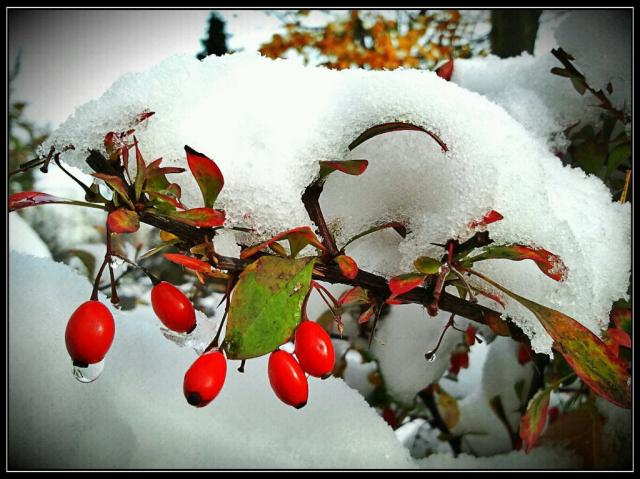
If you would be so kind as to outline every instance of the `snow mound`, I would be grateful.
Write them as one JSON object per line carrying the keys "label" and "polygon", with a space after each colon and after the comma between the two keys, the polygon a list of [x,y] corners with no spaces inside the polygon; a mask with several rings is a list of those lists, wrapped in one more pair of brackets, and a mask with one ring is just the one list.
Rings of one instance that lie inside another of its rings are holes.
{"label": "snow mound", "polygon": [[8,221],[9,235],[9,249],[20,253],[29,254],[33,256],[51,258],[51,253],[45,243],[24,219],[18,214],[9,215]]}
{"label": "snow mound", "polygon": [[[415,467],[406,449],[397,441],[393,432],[360,395],[338,379],[310,380],[310,402],[303,410],[295,410],[281,403],[271,391],[267,377],[267,357],[248,361],[244,375],[236,371],[239,362],[230,362],[225,386],[218,398],[206,408],[197,409],[187,405],[182,392],[183,374],[195,358],[193,351],[179,348],[164,338],[160,331],[160,324],[149,307],[138,307],[133,314],[113,310],[116,321],[116,335],[101,377],[91,384],[80,384],[74,380],[64,342],[65,323],[77,306],[88,299],[92,285],[65,265],[25,255],[10,253],[9,354],[8,463],[11,468],[117,468],[121,469],[142,468],[408,468]],[[38,276],[37,292],[32,281]]]}
{"label": "snow mound", "polygon": [[[443,250],[429,243],[443,243],[451,237],[467,239],[472,233],[467,224],[495,208],[505,219],[490,226],[491,236],[499,243],[517,242],[542,247],[562,257],[570,273],[566,282],[556,284],[527,262],[487,261],[477,267],[519,294],[567,313],[596,333],[606,324],[611,302],[626,295],[630,260],[630,205],[613,204],[608,190],[599,180],[562,165],[545,144],[499,106],[428,71],[337,71],[299,66],[286,61],[271,61],[250,52],[198,60],[184,56],[170,58],[148,71],[122,76],[103,96],[80,107],[45,143],[42,150],[74,144],[76,150],[63,153],[63,160],[88,171],[84,162],[88,148],[102,149],[105,132],[128,130],[131,119],[147,108],[157,113],[135,131],[147,161],[163,156],[165,166],[186,166],[184,144],[213,157],[225,175],[225,187],[216,206],[227,210],[228,225],[255,227],[254,241],[309,222],[300,195],[318,173],[320,160],[369,159],[369,170],[357,178],[336,173],[327,182],[321,201],[328,223],[334,226],[339,246],[355,234],[382,220],[404,220],[412,233],[404,240],[387,231],[384,240],[376,239],[354,259],[387,276],[412,269],[412,260],[421,255],[439,256]],[[347,146],[370,126],[393,121],[411,122],[435,133],[448,146],[446,152],[429,136],[419,132],[402,132],[378,136],[350,152]],[[531,314],[509,300],[506,311],[530,337],[535,351],[550,353],[551,339]],[[184,203],[190,207],[201,206],[200,192],[191,175],[185,174],[172,177],[182,187]]]}

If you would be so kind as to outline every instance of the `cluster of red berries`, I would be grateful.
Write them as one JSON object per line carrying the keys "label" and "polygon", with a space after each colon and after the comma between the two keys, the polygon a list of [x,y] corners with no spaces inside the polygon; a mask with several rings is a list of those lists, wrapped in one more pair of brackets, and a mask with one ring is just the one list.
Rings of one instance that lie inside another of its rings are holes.
{"label": "cluster of red berries", "polygon": [[[335,360],[333,345],[327,332],[315,322],[304,320],[296,329],[294,336],[294,355],[282,350],[276,350],[269,356],[268,373],[271,386],[277,397],[285,403],[296,408],[305,407],[308,397],[308,384],[306,374],[324,379],[332,373]],[[79,306],[68,321],[65,336],[67,349],[76,367],[84,367],[102,361],[110,348],[115,334],[115,324],[112,314],[104,304],[92,299]],[[226,359],[222,351],[212,350],[200,356],[185,373],[183,391],[188,403],[196,407],[206,406],[220,393],[225,381],[227,368]],[[185,333],[192,332],[196,325],[194,306],[179,289],[167,282],[157,282],[151,291],[151,302],[154,312],[166,327],[176,332]]]}

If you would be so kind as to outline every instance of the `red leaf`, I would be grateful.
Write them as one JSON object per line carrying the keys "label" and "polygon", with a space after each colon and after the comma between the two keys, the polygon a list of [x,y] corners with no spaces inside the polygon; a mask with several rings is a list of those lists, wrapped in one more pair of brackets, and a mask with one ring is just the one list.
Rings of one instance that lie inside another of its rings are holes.
{"label": "red leaf", "polygon": [[517,357],[520,365],[524,365],[533,359],[533,352],[530,346],[526,344],[522,343],[519,346]]}
{"label": "red leaf", "polygon": [[419,126],[403,122],[391,122],[374,126],[368,129],[360,135],[348,146],[349,150],[352,150],[364,142],[378,135],[390,132],[407,130],[412,131],[419,131],[427,134],[433,138],[438,143],[442,150],[444,152],[448,151],[447,145],[435,134]]}
{"label": "red leaf", "polygon": [[196,151],[186,145],[184,146],[187,156],[188,165],[202,193],[205,207],[212,207],[224,185],[224,179],[222,174],[216,163],[205,155]]}
{"label": "red leaf", "polygon": [[341,295],[338,300],[339,305],[342,306],[358,303],[369,303],[369,298],[367,292],[363,288],[359,287],[354,287]]}
{"label": "red leaf", "polygon": [[144,111],[137,115],[134,119],[133,124],[136,125],[142,122],[150,117],[156,113],[146,109]]}
{"label": "red leaf", "polygon": [[528,404],[526,414],[521,417],[520,428],[520,435],[526,454],[530,451],[539,438],[547,422],[547,415],[551,389],[547,388],[537,392]]}
{"label": "red leaf", "polygon": [[562,281],[566,279],[567,275],[567,268],[559,257],[544,249],[515,244],[507,244],[509,245],[492,246],[486,247],[480,255],[469,258],[465,262],[473,262],[489,259],[507,259],[515,261],[519,261],[527,259],[533,260],[544,274],[557,281]]}
{"label": "red leaf", "polygon": [[351,280],[355,279],[358,273],[358,267],[356,262],[350,257],[345,255],[341,255],[334,258],[334,260],[338,265],[339,269],[344,277]]}
{"label": "red leaf", "polygon": [[127,186],[122,179],[116,176],[99,173],[94,173],[91,175],[104,181],[124,200],[131,209],[135,209],[133,203],[129,197],[128,192]]}
{"label": "red leaf", "polygon": [[71,200],[65,199],[44,193],[33,191],[27,191],[11,194],[8,199],[9,211],[10,212],[27,207],[40,205],[57,203],[62,204],[74,202]]}
{"label": "red leaf", "polygon": [[485,322],[489,327],[496,335],[503,336],[511,337],[510,331],[507,324],[505,320],[503,320],[499,314],[491,312],[485,311],[483,315]]}
{"label": "red leaf", "polygon": [[449,59],[448,61],[436,69],[436,74],[440,77],[447,81],[450,81],[453,73],[454,65],[454,59]]}
{"label": "red leaf", "polygon": [[389,288],[394,296],[400,295],[412,290],[422,285],[427,275],[416,273],[409,273],[393,277],[389,281]]}
{"label": "red leaf", "polygon": [[193,271],[201,273],[209,273],[212,269],[211,265],[208,263],[199,259],[180,254],[166,253],[165,252],[164,257],[170,261],[183,266]]}
{"label": "red leaf", "polygon": [[303,226],[283,232],[260,244],[246,249],[241,252],[240,257],[242,260],[250,257],[269,246],[276,241],[284,239],[288,239],[290,244],[292,258],[305,246],[309,244],[313,245],[314,247],[323,251],[326,249],[317,238],[309,226]]}
{"label": "red leaf", "polygon": [[470,346],[474,345],[476,340],[476,334],[477,330],[474,326],[470,324],[466,330],[465,335],[466,343],[469,347]]}
{"label": "red leaf", "polygon": [[495,210],[491,210],[485,214],[481,220],[474,220],[469,223],[469,228],[473,229],[482,226],[487,226],[487,225],[503,219],[503,216]]}
{"label": "red leaf", "polygon": [[204,227],[218,227],[223,225],[225,220],[225,212],[221,210],[217,210],[212,208],[196,208],[183,211],[179,211],[168,213],[171,217],[179,221],[193,226]]}
{"label": "red leaf", "polygon": [[107,220],[107,230],[114,233],[131,233],[136,232],[139,228],[139,219],[137,213],[134,211],[123,208],[120,208],[109,213]]}
{"label": "red leaf", "polygon": [[146,191],[147,195],[151,198],[156,198],[160,200],[168,203],[174,206],[174,207],[186,210],[186,208],[180,201],[180,200],[170,195],[152,191]]}

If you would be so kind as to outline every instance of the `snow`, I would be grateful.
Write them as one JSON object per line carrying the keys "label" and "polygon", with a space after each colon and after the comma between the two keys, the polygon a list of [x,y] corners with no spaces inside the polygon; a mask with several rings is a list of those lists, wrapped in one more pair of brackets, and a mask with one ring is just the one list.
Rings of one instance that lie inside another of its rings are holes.
{"label": "snow", "polygon": [[633,462],[632,458],[633,444],[633,436],[632,432],[633,422],[632,410],[621,408],[601,398],[597,397],[595,403],[597,410],[604,417],[603,434],[603,456],[607,462],[606,467],[614,469],[628,469]]}
{"label": "snow", "polygon": [[[42,146],[75,144],[76,149],[63,154],[64,160],[88,172],[84,159],[87,148],[101,148],[105,132],[127,130],[132,117],[148,108],[157,113],[135,131],[147,161],[163,156],[165,165],[185,166],[184,144],[213,157],[225,175],[225,187],[216,206],[227,210],[227,225],[255,228],[254,235],[236,234],[237,240],[252,243],[293,227],[310,224],[299,196],[317,173],[319,160],[369,159],[370,167],[360,178],[334,173],[327,181],[321,201],[328,223],[336,226],[339,244],[378,221],[403,219],[412,232],[404,241],[392,232],[376,233],[369,248],[354,247],[356,261],[386,276],[412,270],[412,260],[421,255],[440,256],[441,249],[432,245],[454,237],[465,239],[472,234],[467,223],[494,208],[506,218],[488,228],[497,243],[518,242],[542,247],[562,257],[570,272],[565,283],[554,283],[528,262],[487,261],[477,267],[516,292],[571,315],[596,333],[606,324],[610,302],[626,295],[630,262],[630,205],[612,204],[610,195],[600,180],[586,177],[581,171],[562,167],[539,132],[531,127],[537,121],[547,129],[558,128],[545,114],[555,105],[548,100],[538,110],[521,106],[520,111],[536,114],[520,124],[501,107],[479,95],[425,71],[333,71],[265,59],[249,52],[209,58],[201,62],[186,56],[172,57],[145,72],[125,74],[101,97],[82,106]],[[412,131],[379,136],[349,153],[347,146],[368,127],[390,121],[407,121],[424,127],[441,137],[450,150],[444,154],[429,136]],[[530,313],[509,300],[505,311],[531,337],[535,351],[550,353],[551,339]],[[186,174],[171,177],[182,186],[184,203],[190,207],[201,206],[200,192],[191,176]],[[518,78],[524,89],[522,76],[539,68],[535,60],[522,57]],[[463,67],[455,70],[466,77],[476,76],[483,71]],[[544,75],[555,81],[545,70],[525,79],[529,85]],[[558,96],[569,96],[558,82]],[[604,248],[592,245],[593,235]],[[587,197],[589,210],[583,209]]]}
{"label": "snow", "polygon": [[46,245],[29,224],[18,214],[13,214],[8,217],[9,239],[9,249],[20,253],[29,254],[33,256],[51,258],[51,253]]}
{"label": "snow", "polygon": [[[410,406],[417,393],[430,384],[438,381],[449,368],[451,352],[459,342],[463,342],[463,334],[451,328],[447,330],[433,361],[426,361],[424,354],[435,347],[441,333],[451,314],[441,313],[435,318],[429,317],[424,308],[416,305],[401,305],[391,308],[389,315],[379,322],[371,351],[379,359],[380,370],[389,394],[396,400]],[[464,320],[455,320],[463,330],[466,324]]]}
{"label": "snow", "polygon": [[[148,307],[139,307],[132,313],[117,312],[101,297],[114,313],[116,321],[116,336],[101,377],[92,384],[80,384],[71,377],[71,364],[64,345],[64,327],[73,310],[90,296],[91,285],[65,265],[23,255],[10,253],[9,356],[9,466],[17,468],[327,468],[415,468],[406,449],[397,441],[393,432],[360,395],[338,379],[310,380],[310,402],[303,410],[286,407],[275,396],[268,385],[266,357],[247,362],[245,374],[236,372],[239,362],[230,362],[225,387],[216,401],[206,408],[196,409],[187,404],[182,393],[183,374],[196,356],[191,350],[180,348],[167,341],[159,331],[159,322]],[[38,290],[31,292],[35,275],[38,279]],[[64,294],[60,295],[60,285],[64,285]]]}
{"label": "snow", "polygon": [[560,448],[540,447],[534,449],[527,454],[523,451],[514,451],[502,454],[498,454],[489,458],[485,457],[475,457],[468,454],[462,454],[455,458],[448,454],[436,454],[418,461],[420,467],[426,469],[526,469],[534,470],[545,469],[576,469],[580,467],[580,460],[574,453]]}

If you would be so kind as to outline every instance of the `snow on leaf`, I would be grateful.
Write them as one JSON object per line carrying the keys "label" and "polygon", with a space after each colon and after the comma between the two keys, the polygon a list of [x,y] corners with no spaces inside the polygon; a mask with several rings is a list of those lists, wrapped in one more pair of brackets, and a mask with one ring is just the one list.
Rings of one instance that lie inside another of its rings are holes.
{"label": "snow on leaf", "polygon": [[624,361],[615,356],[614,352],[599,338],[587,328],[569,316],[529,300],[510,291],[477,271],[467,270],[473,274],[480,277],[512,298],[531,311],[554,341],[554,349],[560,352],[577,375],[597,394],[620,407],[631,408],[631,385],[630,376]]}
{"label": "snow on leaf", "polygon": [[346,160],[344,161],[320,161],[320,179],[324,179],[330,174],[335,171],[339,171],[349,175],[358,176],[364,173],[368,166],[368,160]]}
{"label": "snow on leaf", "polygon": [[340,306],[344,306],[352,304],[363,303],[369,303],[370,301],[369,297],[366,290],[361,287],[357,286],[349,290],[344,293],[338,298],[338,302]]}
{"label": "snow on leaf", "polygon": [[211,208],[195,208],[183,211],[177,211],[169,213],[169,216],[179,221],[193,226],[204,227],[218,227],[223,225],[225,220],[225,215],[224,211]]}
{"label": "snow on leaf", "polygon": [[389,288],[394,296],[403,294],[421,286],[424,282],[426,277],[424,274],[414,273],[408,273],[390,278],[389,281]]}
{"label": "snow on leaf", "polygon": [[8,200],[9,212],[32,206],[36,206],[44,204],[50,204],[57,203],[62,204],[69,203],[73,203],[73,201],[44,193],[33,191],[27,191],[23,192],[15,193],[9,196]]}
{"label": "snow on leaf", "polygon": [[562,281],[566,279],[567,275],[567,268],[559,257],[542,248],[537,248],[516,244],[507,244],[509,245],[490,246],[485,248],[483,252],[476,256],[464,260],[465,263],[475,263],[473,262],[489,259],[506,259],[515,261],[519,261],[527,259],[533,260],[544,274],[556,281]]}
{"label": "snow on leaf", "polygon": [[431,258],[427,256],[423,256],[418,258],[414,261],[414,266],[418,271],[427,275],[436,274],[439,272],[441,266],[441,262],[435,259]]}
{"label": "snow on leaf", "polygon": [[520,426],[520,434],[525,452],[527,453],[531,450],[538,440],[547,422],[547,414],[549,403],[551,388],[545,388],[537,392],[529,402],[525,414],[521,417]]}
{"label": "snow on leaf", "polygon": [[216,163],[205,155],[196,151],[185,144],[185,149],[187,156],[187,161],[190,169],[201,191],[205,207],[212,207],[224,185],[224,178],[219,168]]}
{"label": "snow on leaf", "polygon": [[165,253],[164,257],[170,261],[185,267],[193,271],[203,273],[208,273],[212,271],[212,266],[208,263],[199,259],[184,255],[180,254],[170,253]]}
{"label": "snow on leaf", "polygon": [[229,359],[247,359],[261,356],[268,353],[289,340],[302,318],[302,307],[310,288],[311,279],[315,258],[306,258],[294,259],[264,256],[247,266],[240,275],[231,297],[225,341],[225,349]]}
{"label": "snow on leaf", "polygon": [[132,233],[138,231],[140,224],[138,214],[134,211],[123,208],[119,208],[109,213],[107,220],[107,230],[114,233]]}
{"label": "snow on leaf", "polygon": [[342,255],[336,256],[334,260],[338,265],[341,272],[344,277],[351,280],[355,279],[358,273],[358,267],[356,262],[350,256]]}
{"label": "snow on leaf", "polygon": [[131,209],[135,209],[133,203],[129,197],[128,193],[128,189],[126,185],[122,179],[116,176],[100,173],[93,173],[92,176],[102,180],[110,186],[127,204]]}
{"label": "snow on leaf", "polygon": [[436,69],[436,74],[440,77],[447,81],[450,81],[453,73],[454,65],[454,59],[449,59],[448,61]]}
{"label": "snow on leaf", "polygon": [[303,226],[280,233],[272,238],[258,245],[246,249],[241,252],[240,257],[242,259],[248,258],[268,247],[275,242],[284,239],[288,239],[290,244],[291,256],[295,257],[299,251],[309,244],[316,248],[324,251],[325,248],[313,232],[309,226]]}
{"label": "snow on leaf", "polygon": [[472,229],[483,226],[486,226],[497,221],[501,221],[504,217],[501,214],[494,210],[491,210],[485,214],[482,219],[478,220],[473,220],[469,223],[468,227]]}
{"label": "snow on leaf", "polygon": [[342,249],[346,248],[350,244],[356,240],[366,235],[388,228],[392,228],[403,238],[405,238],[407,234],[406,226],[402,223],[397,221],[393,221],[380,224],[372,227],[354,236],[348,240],[345,244]]}
{"label": "snow on leaf", "polygon": [[368,140],[376,136],[386,133],[397,131],[420,131],[425,133],[432,137],[439,145],[442,151],[444,152],[448,151],[447,145],[435,134],[419,126],[413,124],[402,122],[391,122],[374,126],[368,129],[360,135],[348,146],[349,150],[353,150],[358,146]]}

